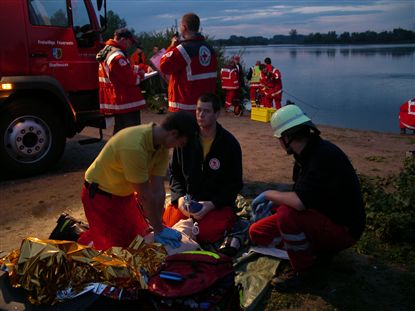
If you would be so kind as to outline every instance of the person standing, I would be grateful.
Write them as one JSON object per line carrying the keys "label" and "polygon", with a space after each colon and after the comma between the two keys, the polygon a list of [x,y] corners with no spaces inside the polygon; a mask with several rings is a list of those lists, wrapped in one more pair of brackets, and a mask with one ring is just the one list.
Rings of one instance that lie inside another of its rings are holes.
{"label": "person standing", "polygon": [[261,105],[268,108],[272,108],[274,104],[276,109],[282,108],[281,107],[282,91],[282,87],[281,74],[278,69],[274,68],[270,71],[270,67],[266,64],[261,64],[260,66],[261,74],[260,83],[261,101]]}
{"label": "person standing", "polygon": [[249,82],[250,90],[250,96],[251,106],[254,107],[257,105],[257,97],[258,97],[257,93],[259,92],[260,86],[261,71],[260,67],[261,63],[258,59],[253,67],[251,67],[247,75],[247,78]]}
{"label": "person standing", "polygon": [[165,199],[164,180],[168,164],[169,148],[182,147],[196,137],[199,129],[194,116],[185,112],[179,112],[167,116],[161,124],[151,123],[127,128],[120,131],[108,140],[104,147],[85,173],[85,180],[82,192],[82,200],[86,217],[90,228],[79,237],[78,243],[86,245],[92,244],[96,249],[104,250],[113,246],[127,247],[137,235],[145,236],[153,229],[156,242],[176,247],[180,245],[181,234],[162,225],[162,215]]}
{"label": "person standing", "polygon": [[145,64],[146,62],[146,57],[140,45],[137,45],[136,48],[130,57],[130,61],[131,65],[136,65]]}
{"label": "person standing", "polygon": [[238,69],[233,60],[231,60],[225,67],[221,69],[220,73],[222,89],[226,92],[225,99],[225,111],[228,112],[234,111],[236,115],[240,111],[236,111],[239,109],[240,99],[239,94],[240,90],[239,77]]}
{"label": "person standing", "polygon": [[[198,222],[199,230],[196,241],[204,243],[214,243],[221,240],[232,227],[236,221],[235,209],[235,200],[243,185],[242,176],[242,151],[239,143],[233,135],[225,129],[217,122],[220,112],[221,105],[217,96],[213,94],[205,94],[200,97],[197,104],[196,117],[200,130],[199,139],[195,140],[193,144],[189,144],[184,147],[174,149],[170,165],[170,178],[171,204],[166,207],[163,217],[164,224],[171,227],[180,220],[191,217]],[[184,195],[190,194],[192,199],[201,204],[201,209],[195,213],[186,209]]]}
{"label": "person standing", "polygon": [[342,250],[350,247],[358,241],[365,227],[365,211],[359,181],[355,171],[349,160],[342,150],[332,143],[321,138],[320,132],[312,122],[301,110],[298,106],[291,104],[283,107],[275,112],[271,119],[271,124],[274,134],[282,148],[295,159],[293,174],[294,185],[292,191],[284,192],[273,190],[268,190],[262,193],[253,200],[252,207],[254,214],[264,213],[264,209],[276,208],[275,214],[261,219],[251,225],[249,233],[252,242],[265,246],[274,243],[287,250],[289,258],[293,271],[281,277],[274,277],[272,283],[277,290],[284,291],[297,289],[302,286],[313,265],[318,257],[331,256]]}
{"label": "person standing", "polygon": [[136,42],[131,32],[127,28],[122,28],[115,31],[114,38],[107,41],[105,47],[97,54],[96,58],[99,62],[98,77],[99,75],[99,91],[100,111],[107,116],[114,116],[114,126],[113,135],[123,128],[141,124],[140,110],[144,108],[146,103],[141,93],[139,85],[144,78],[144,72],[138,65],[131,66],[125,52]]}
{"label": "person standing", "polygon": [[173,112],[183,110],[193,113],[195,113],[198,98],[204,93],[216,93],[217,63],[216,55],[212,47],[206,42],[204,37],[199,33],[200,21],[199,17],[193,13],[187,13],[182,18],[180,24],[180,31],[183,41],[176,36],[172,37],[171,44],[163,55],[160,62],[160,71],[165,74],[170,76],[168,86],[168,97],[169,111]]}

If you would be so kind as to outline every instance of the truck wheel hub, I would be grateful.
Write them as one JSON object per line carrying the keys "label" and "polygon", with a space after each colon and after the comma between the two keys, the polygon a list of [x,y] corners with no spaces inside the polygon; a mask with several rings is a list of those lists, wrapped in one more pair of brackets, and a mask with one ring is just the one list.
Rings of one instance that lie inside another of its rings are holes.
{"label": "truck wheel hub", "polygon": [[5,134],[6,149],[10,156],[22,162],[29,163],[37,160],[46,154],[46,152],[50,147],[50,131],[48,125],[38,118],[33,116],[23,116],[13,121],[9,126]]}

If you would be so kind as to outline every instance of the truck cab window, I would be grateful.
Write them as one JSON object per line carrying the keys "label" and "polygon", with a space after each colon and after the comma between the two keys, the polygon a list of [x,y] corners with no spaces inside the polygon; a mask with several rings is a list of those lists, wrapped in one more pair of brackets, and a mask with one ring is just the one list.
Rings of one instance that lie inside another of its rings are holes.
{"label": "truck cab window", "polygon": [[92,47],[94,44],[95,38],[97,34],[92,29],[90,18],[86,7],[83,0],[71,0],[73,27],[77,42],[79,47]]}
{"label": "truck cab window", "polygon": [[28,5],[29,11],[30,21],[32,25],[41,26],[49,26],[68,27],[68,17],[66,4],[66,0],[56,0],[52,1],[48,0],[28,0]]}

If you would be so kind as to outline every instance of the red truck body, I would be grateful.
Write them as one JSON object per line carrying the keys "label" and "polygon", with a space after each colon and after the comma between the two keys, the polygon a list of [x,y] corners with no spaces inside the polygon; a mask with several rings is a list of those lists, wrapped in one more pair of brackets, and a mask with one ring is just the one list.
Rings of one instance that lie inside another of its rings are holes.
{"label": "red truck body", "polygon": [[[51,167],[62,155],[67,137],[72,137],[86,126],[105,127],[103,116],[99,113],[98,92],[98,64],[94,57],[103,45],[96,10],[91,0],[2,0],[0,12],[0,37],[2,41],[0,48],[0,163],[3,173],[25,175],[41,172]],[[102,6],[102,1],[98,0],[97,8]]]}

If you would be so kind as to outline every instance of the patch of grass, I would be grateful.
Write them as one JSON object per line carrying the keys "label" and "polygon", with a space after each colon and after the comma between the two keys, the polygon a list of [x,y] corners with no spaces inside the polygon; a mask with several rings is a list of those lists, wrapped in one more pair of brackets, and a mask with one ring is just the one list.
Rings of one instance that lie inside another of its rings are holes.
{"label": "patch of grass", "polygon": [[[380,310],[412,310],[415,303],[415,157],[408,157],[405,161],[403,170],[397,175],[386,178],[359,176],[367,215],[367,223],[365,232],[358,243],[351,249],[346,252],[351,258],[344,257],[340,254],[335,257],[341,261],[325,268],[317,277],[316,282],[308,292],[284,294],[272,290],[266,298],[264,310]],[[347,268],[343,271],[338,270],[341,265]]]}

